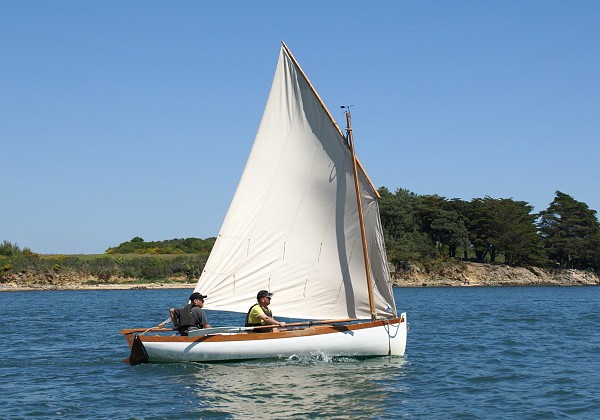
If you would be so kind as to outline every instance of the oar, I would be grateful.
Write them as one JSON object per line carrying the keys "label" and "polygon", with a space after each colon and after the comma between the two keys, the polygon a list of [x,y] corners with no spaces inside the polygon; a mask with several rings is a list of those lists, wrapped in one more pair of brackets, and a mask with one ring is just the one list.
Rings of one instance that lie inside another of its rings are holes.
{"label": "oar", "polygon": [[[278,327],[278,326],[274,324],[264,325],[252,327],[214,327],[195,330],[188,331],[188,336],[208,335],[218,333],[233,333],[247,331],[251,331],[257,329],[262,329]],[[357,319],[353,319],[347,318],[348,319],[331,320],[315,321],[311,321],[292,323],[286,324],[286,327],[291,326],[309,326],[317,324],[328,324],[350,322]],[[284,328],[283,326],[278,328]]]}
{"label": "oar", "polygon": [[155,327],[152,327],[147,330],[141,333],[143,334],[141,335],[145,334],[151,330],[155,329],[153,328],[164,329],[164,325],[168,323],[170,320],[170,318],[167,318],[166,320],[159,324]]}
{"label": "oar", "polygon": [[155,327],[145,328],[125,329],[120,331],[120,334],[128,334],[138,332],[142,332],[140,333],[144,334],[151,331],[165,331],[164,325],[166,325],[172,319],[168,318],[167,319],[159,324]]}
{"label": "oar", "polygon": [[[325,324],[344,323],[355,321],[358,319],[356,318],[347,318],[343,319],[323,320],[312,321],[308,321],[291,323],[286,323],[285,327],[300,326],[308,326]],[[271,324],[269,325],[265,325],[253,327],[251,328],[257,329],[272,328],[276,328],[279,326],[275,324]],[[284,328],[283,326],[278,328]]]}
{"label": "oar", "polygon": [[158,327],[156,328],[163,328],[167,323],[171,321],[171,318],[170,317],[168,318],[164,321],[156,326]]}
{"label": "oar", "polygon": [[[210,333],[231,332],[240,331],[238,332],[257,330],[278,327],[274,324],[268,325],[250,327],[216,327],[208,329],[202,329],[197,331],[205,331],[210,330]],[[323,320],[288,323],[287,322],[286,327],[301,326],[307,326],[327,324],[344,323],[352,322],[357,320],[357,318],[346,318],[344,319]],[[164,332],[168,329],[161,327],[159,323],[159,327],[128,329],[119,331],[122,334],[129,334],[139,332],[145,333],[150,332]]]}
{"label": "oar", "polygon": [[188,336],[192,337],[223,333],[237,333],[241,332],[250,331],[255,327],[236,327],[232,326],[230,327],[216,327],[206,328],[200,329],[188,330]]}

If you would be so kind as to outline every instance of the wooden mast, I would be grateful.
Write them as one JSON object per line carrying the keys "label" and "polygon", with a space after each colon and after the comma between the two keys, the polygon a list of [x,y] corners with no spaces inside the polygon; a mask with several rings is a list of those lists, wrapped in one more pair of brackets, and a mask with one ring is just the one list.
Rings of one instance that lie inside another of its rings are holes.
{"label": "wooden mast", "polygon": [[358,164],[354,144],[353,134],[351,124],[351,116],[348,107],[345,113],[347,126],[346,129],[346,138],[348,142],[352,156],[353,173],[359,220],[361,235],[367,285],[370,310],[372,320],[376,320],[376,315],[374,306],[371,276],[371,270],[370,261],[368,253],[368,249],[362,204],[361,193],[358,177]]}
{"label": "wooden mast", "polygon": [[372,320],[376,319],[375,307],[373,297],[373,287],[371,277],[371,269],[370,260],[368,254],[368,249],[362,204],[361,193],[358,178],[358,169],[359,167],[378,199],[380,195],[356,156],[350,118],[350,113],[347,109],[346,116],[347,127],[346,130],[346,136],[344,136],[340,128],[308,78],[286,44],[282,40],[282,46],[288,56],[295,65],[320,103],[329,118],[339,133],[342,139],[345,139],[350,150],[352,158],[352,162],[354,182],[358,210],[364,260],[370,310]]}

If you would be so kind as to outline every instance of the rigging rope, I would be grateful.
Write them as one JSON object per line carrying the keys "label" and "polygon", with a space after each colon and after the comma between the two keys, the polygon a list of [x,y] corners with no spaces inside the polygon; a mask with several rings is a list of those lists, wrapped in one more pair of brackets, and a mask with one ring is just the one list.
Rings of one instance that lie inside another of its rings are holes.
{"label": "rigging rope", "polygon": [[[385,319],[384,321],[383,319],[383,325],[385,329],[388,334],[388,356],[391,355],[391,344],[392,334],[390,333],[391,327],[389,320]],[[396,336],[400,328],[400,324],[404,321],[400,320],[397,325],[396,330],[392,336]]]}

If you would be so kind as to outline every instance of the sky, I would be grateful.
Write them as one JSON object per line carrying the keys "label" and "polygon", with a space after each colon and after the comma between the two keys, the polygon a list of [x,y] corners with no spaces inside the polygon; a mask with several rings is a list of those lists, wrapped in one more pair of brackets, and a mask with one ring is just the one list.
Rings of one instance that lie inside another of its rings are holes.
{"label": "sky", "polygon": [[600,198],[596,184],[600,178],[600,4],[597,0],[463,1],[434,0],[379,2],[355,1],[141,1],[59,1],[1,0],[0,9],[0,239],[43,254],[97,254],[137,236],[149,241],[217,235],[242,171],[266,103],[282,40],[287,44],[341,127],[345,124],[341,105],[351,105],[357,154],[375,185],[394,191],[401,187],[420,195],[435,194],[449,199],[508,198],[529,203],[536,213],[547,208],[558,190],[600,211]]}

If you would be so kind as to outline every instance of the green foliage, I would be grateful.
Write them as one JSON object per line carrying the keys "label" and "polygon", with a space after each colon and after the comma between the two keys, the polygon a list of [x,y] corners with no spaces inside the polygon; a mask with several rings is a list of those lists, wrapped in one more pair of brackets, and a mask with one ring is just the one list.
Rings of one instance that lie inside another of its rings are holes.
{"label": "green foliage", "polygon": [[132,278],[151,281],[177,277],[184,278],[189,281],[194,281],[199,277],[216,238],[200,239],[194,238],[178,239],[156,242],[145,242],[141,237],[135,237],[130,241],[109,249],[105,255],[98,256],[64,255],[53,255],[41,256],[32,252],[27,248],[21,249],[15,244],[5,241],[0,246],[0,281],[4,281],[7,275],[14,273],[31,271],[35,272],[58,273],[66,273],[73,272],[84,275],[95,276],[104,282],[114,277]]}
{"label": "green foliage", "polygon": [[189,281],[197,280],[207,260],[207,256],[198,254],[180,255],[140,256],[125,257],[118,255],[86,256],[45,256],[41,257],[24,254],[20,254],[10,257],[4,257],[0,262],[0,276],[15,273],[28,271],[54,273],[76,273],[84,275],[96,276],[103,281],[107,281],[114,276],[147,280],[162,280],[172,277],[182,277]]}
{"label": "green foliage", "polygon": [[379,206],[382,226],[387,238],[392,241],[397,241],[402,239],[404,235],[414,231],[414,213],[413,215],[414,201],[418,198],[415,194],[403,189],[398,189],[393,195],[387,188],[383,187],[379,191],[380,195]]}
{"label": "green foliage", "polygon": [[198,253],[203,254],[209,254],[215,241],[215,238],[200,239],[198,238],[174,239],[162,241],[146,242],[140,237],[133,237],[130,241],[122,243],[118,246],[109,248],[106,252],[108,254],[192,254]]}
{"label": "green foliage", "polygon": [[525,202],[508,199],[496,199],[489,197],[481,199],[474,199],[464,207],[465,219],[476,260],[482,262],[487,258],[494,263],[500,254],[504,259],[504,263],[513,265],[534,264],[545,264],[540,238],[537,234],[536,215],[532,214],[533,207]]}
{"label": "green foliage", "polygon": [[585,269],[591,267],[599,270],[600,252],[600,226],[597,219],[595,210],[591,210],[587,205],[560,191],[556,191],[555,198],[548,208],[540,213],[539,222],[539,229],[548,257],[560,267],[567,268]]}
{"label": "green foliage", "polygon": [[19,246],[10,242],[5,240],[1,245],[0,243],[0,255],[3,256],[11,256],[19,254],[23,253],[22,252]]}
{"label": "green foliage", "polygon": [[[525,202],[511,199],[475,198],[470,201],[455,199],[450,200],[436,195],[419,196],[405,189],[399,189],[393,194],[385,187],[381,187],[379,207],[389,261],[399,270],[413,261],[426,267],[431,261],[470,260],[481,262],[501,262],[513,265],[547,265],[600,271],[600,227],[595,210],[559,191],[548,209],[537,215],[532,213],[533,207]],[[148,242],[140,237],[134,237],[129,241],[108,249],[104,256],[41,256],[7,241],[0,244],[0,281],[5,274],[31,270],[54,272],[78,271],[106,279],[117,276],[149,280],[162,279],[173,276],[184,276],[189,280],[198,279],[216,238],[199,239],[193,238]]]}
{"label": "green foliage", "polygon": [[419,196],[401,188],[392,194],[386,187],[379,189],[380,197],[379,206],[389,260],[397,269],[405,266],[408,261],[423,263],[437,259],[474,260],[480,262],[501,262],[512,265],[533,265],[546,266],[553,262],[561,267],[600,270],[600,229],[595,211],[591,210],[585,205],[560,192],[549,208],[538,215],[532,213],[533,207],[525,202],[511,199],[475,198],[469,202],[458,199],[449,200],[436,195]]}

